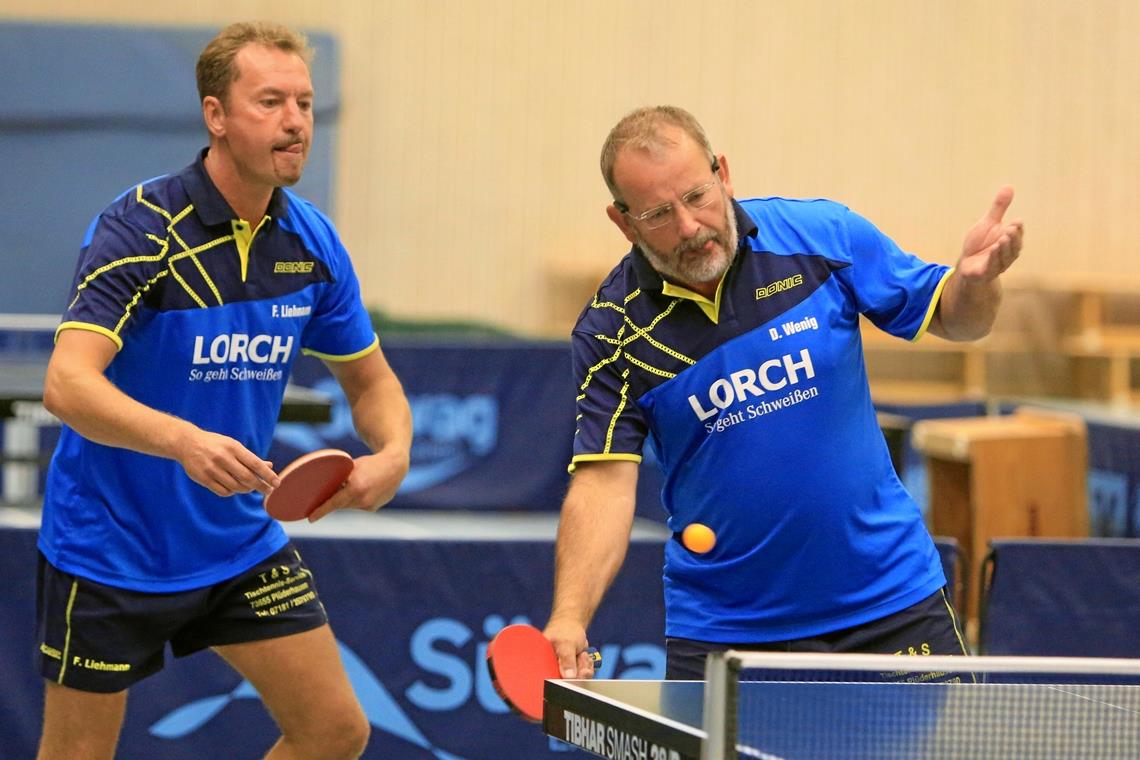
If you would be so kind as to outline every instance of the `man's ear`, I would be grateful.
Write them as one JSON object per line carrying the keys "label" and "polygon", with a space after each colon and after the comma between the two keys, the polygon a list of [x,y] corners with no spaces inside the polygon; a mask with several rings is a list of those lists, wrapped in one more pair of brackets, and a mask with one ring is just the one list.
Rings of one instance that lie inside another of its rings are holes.
{"label": "man's ear", "polygon": [[731,182],[729,168],[726,156],[722,154],[716,158],[718,169],[717,173],[730,198],[734,197]]}
{"label": "man's ear", "polygon": [[206,96],[202,102],[202,109],[204,121],[207,129],[211,136],[218,138],[225,136],[225,110],[223,105],[217,97],[213,96]]}
{"label": "man's ear", "polygon": [[637,240],[632,223],[625,214],[620,211],[615,205],[611,204],[606,209],[607,217],[618,227],[629,242],[636,244]]}

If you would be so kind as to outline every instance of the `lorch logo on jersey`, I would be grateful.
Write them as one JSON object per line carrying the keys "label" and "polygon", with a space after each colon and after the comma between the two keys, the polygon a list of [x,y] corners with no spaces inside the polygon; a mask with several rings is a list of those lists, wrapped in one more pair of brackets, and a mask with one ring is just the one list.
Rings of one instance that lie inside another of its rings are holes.
{"label": "lorch logo on jersey", "polygon": [[797,360],[792,353],[763,362],[757,369],[747,368],[731,373],[728,378],[717,379],[709,386],[706,395],[713,408],[707,410],[697,395],[689,395],[688,401],[700,421],[704,421],[716,415],[719,410],[723,410],[750,397],[759,397],[768,392],[779,391],[804,379],[815,378],[815,372],[808,349],[802,349]]}
{"label": "lorch logo on jersey", "polygon": [[236,333],[215,336],[207,349],[204,336],[195,336],[192,362],[196,365],[236,363],[275,364],[287,362],[291,356],[294,337],[277,335],[252,335]]}
{"label": "lorch logo on jersey", "polygon": [[[188,379],[192,382],[251,381],[280,382],[284,376],[283,366],[287,366],[292,353],[294,337],[277,335],[251,335],[240,333],[217,335],[206,346],[206,337],[195,336],[192,364],[197,365],[189,371]],[[253,368],[249,365],[277,365]],[[204,365],[203,370],[197,367]]]}

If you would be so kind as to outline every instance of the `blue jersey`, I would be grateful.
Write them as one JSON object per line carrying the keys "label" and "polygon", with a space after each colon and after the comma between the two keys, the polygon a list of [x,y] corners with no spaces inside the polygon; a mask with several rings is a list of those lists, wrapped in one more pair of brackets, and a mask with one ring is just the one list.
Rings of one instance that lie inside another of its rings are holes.
{"label": "blue jersey", "polygon": [[636,248],[612,271],[578,321],[572,338],[579,416],[572,463],[616,459],[639,460],[647,437],[665,474],[662,497],[675,536],[692,522],[707,524],[718,536],[714,549],[705,555],[692,554],[676,540],[667,542],[665,561],[666,633],[670,636],[731,643],[778,641],[827,633],[892,614],[934,593],[945,581],[936,549],[916,505],[895,475],[870,397],[859,328],[860,313],[887,332],[911,341],[920,337],[931,319],[949,269],[908,255],[863,218],[833,201],[768,198],[733,203],[741,240],[738,253],[712,301],[663,281]]}
{"label": "blue jersey", "polygon": [[[86,329],[105,335],[120,347],[105,374],[119,389],[143,404],[235,439],[261,457],[267,454],[292,364],[301,351],[330,360],[351,360],[377,348],[378,343],[349,258],[329,220],[310,204],[283,188],[274,192],[266,217],[251,223],[239,220],[204,171],[202,156],[182,172],[142,183],[118,198],[91,225],[81,251],[70,302],[59,329]],[[287,540],[282,528],[265,513],[258,492],[222,498],[190,480],[178,462],[90,442],[65,425],[48,473],[39,548],[56,568],[110,585],[148,592],[170,592],[205,586],[235,576],[278,550]]]}

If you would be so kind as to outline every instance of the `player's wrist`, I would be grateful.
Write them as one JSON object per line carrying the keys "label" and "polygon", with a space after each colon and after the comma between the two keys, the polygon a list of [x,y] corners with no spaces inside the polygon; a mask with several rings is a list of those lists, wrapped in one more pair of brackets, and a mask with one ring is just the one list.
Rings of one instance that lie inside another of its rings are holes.
{"label": "player's wrist", "polygon": [[406,475],[410,467],[410,447],[395,443],[386,443],[374,452],[374,456],[383,457],[393,464],[400,470],[401,478]]}
{"label": "player's wrist", "polygon": [[180,462],[197,449],[194,443],[196,436],[202,432],[200,428],[185,420],[168,414],[162,424],[156,425],[154,431],[158,452],[161,456]]}
{"label": "player's wrist", "polygon": [[560,607],[553,610],[548,620],[546,630],[573,628],[585,632],[591,618],[590,612],[583,608]]}

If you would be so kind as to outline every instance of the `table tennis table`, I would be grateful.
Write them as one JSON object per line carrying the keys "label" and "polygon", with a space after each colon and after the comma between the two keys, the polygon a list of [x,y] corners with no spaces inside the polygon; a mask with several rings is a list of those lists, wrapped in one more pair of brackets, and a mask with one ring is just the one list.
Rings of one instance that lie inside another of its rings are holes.
{"label": "table tennis table", "polygon": [[[1140,758],[1140,685],[1098,684],[1070,685],[965,683],[925,683],[739,682],[742,709],[736,751],[723,757],[782,759],[883,758]],[[600,757],[658,760],[707,760],[701,750],[708,737],[704,727],[705,681],[551,680],[545,684],[544,729],[548,735]],[[1016,704],[1032,705],[1032,710],[1009,710]]]}

